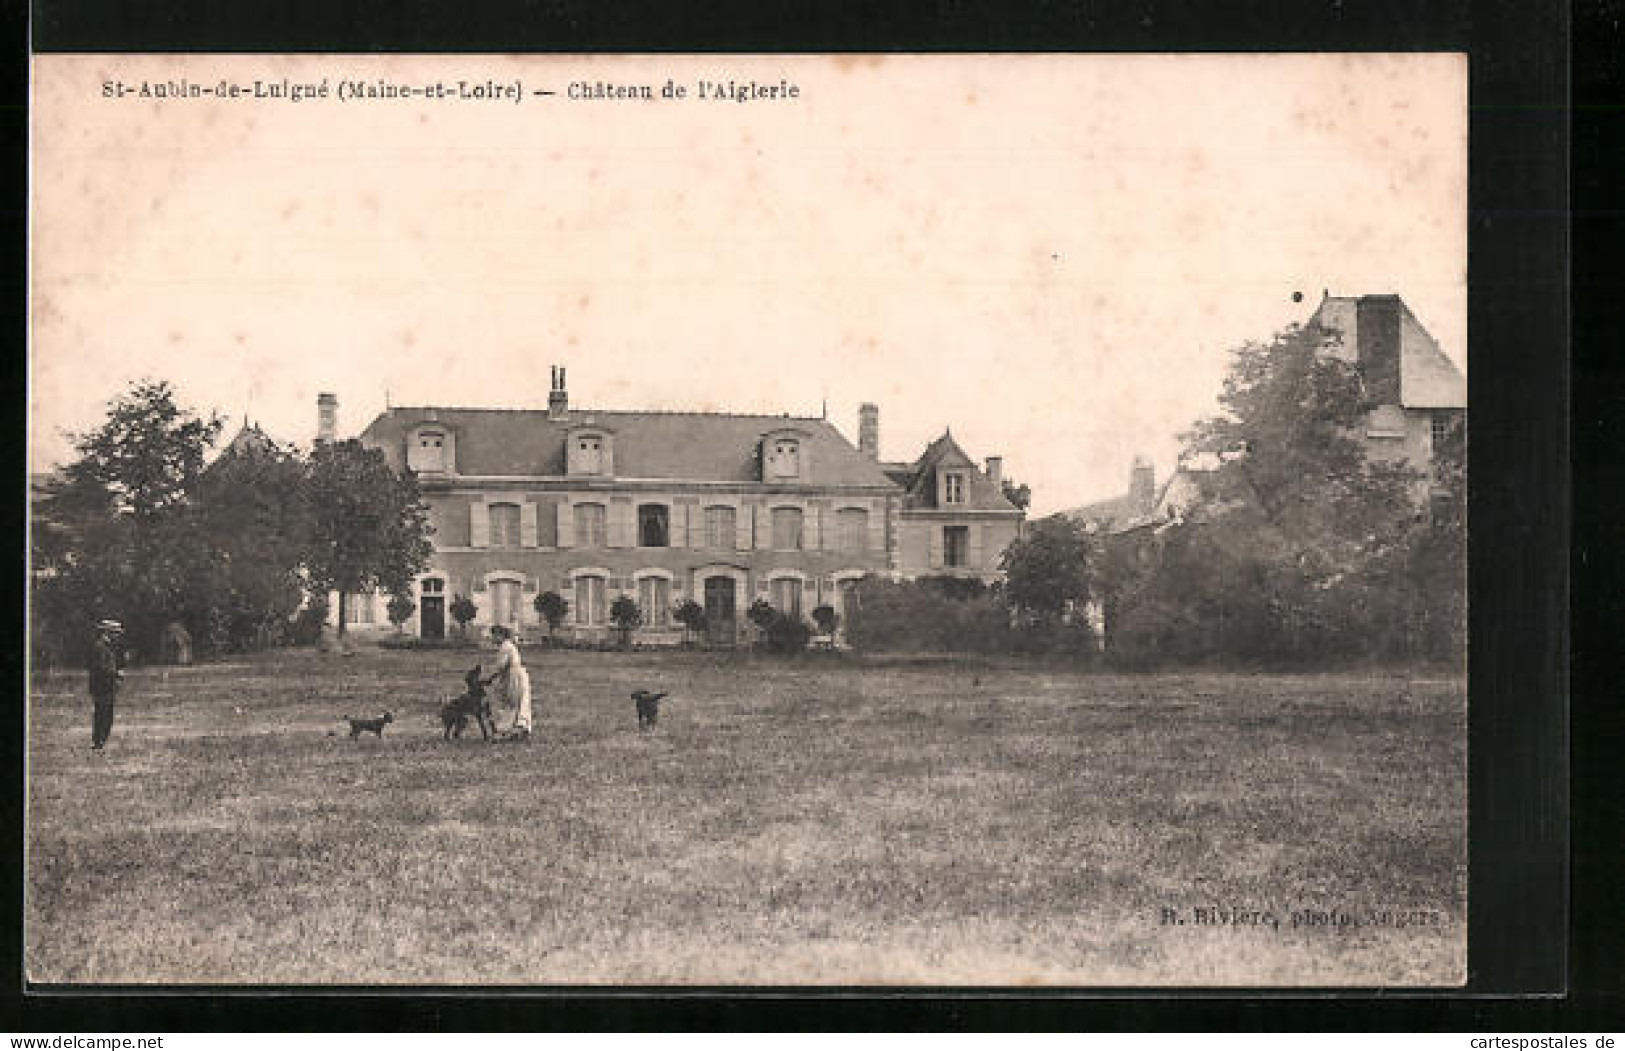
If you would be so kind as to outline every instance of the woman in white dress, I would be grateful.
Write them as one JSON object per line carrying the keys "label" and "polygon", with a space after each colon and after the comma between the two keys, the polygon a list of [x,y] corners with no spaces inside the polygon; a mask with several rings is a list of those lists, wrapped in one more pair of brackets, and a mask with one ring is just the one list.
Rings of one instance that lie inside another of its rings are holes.
{"label": "woman in white dress", "polygon": [[510,629],[501,625],[491,628],[491,634],[498,647],[498,656],[494,670],[486,680],[487,684],[499,684],[503,702],[514,707],[514,722],[507,736],[528,740],[532,729],[532,701],[529,677]]}

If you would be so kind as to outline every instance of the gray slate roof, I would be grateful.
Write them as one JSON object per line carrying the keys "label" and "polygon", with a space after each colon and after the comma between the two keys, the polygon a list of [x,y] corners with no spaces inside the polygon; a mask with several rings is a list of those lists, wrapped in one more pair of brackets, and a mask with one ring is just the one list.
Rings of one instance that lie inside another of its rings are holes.
{"label": "gray slate roof", "polygon": [[803,431],[808,475],[802,485],[891,487],[892,483],[878,464],[864,456],[827,420],[816,418],[738,414],[570,409],[568,421],[551,420],[546,410],[431,407],[394,407],[377,416],[360,437],[365,443],[383,448],[393,464],[400,468],[405,436],[420,423],[436,422],[455,434],[456,469],[461,475],[564,476],[565,434],[580,424],[601,427],[613,434],[615,476],[621,478],[687,480],[722,482],[760,482],[756,445],[767,432],[787,428]]}

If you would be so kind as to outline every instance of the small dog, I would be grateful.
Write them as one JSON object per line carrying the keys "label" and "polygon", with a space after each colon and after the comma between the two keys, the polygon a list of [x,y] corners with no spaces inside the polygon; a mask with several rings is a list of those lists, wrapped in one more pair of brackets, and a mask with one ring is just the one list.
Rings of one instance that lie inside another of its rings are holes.
{"label": "small dog", "polygon": [[476,721],[482,734],[482,739],[488,740],[495,732],[495,726],[485,685],[481,680],[481,666],[477,665],[464,674],[466,689],[464,694],[444,704],[439,711],[444,729],[443,739],[461,738],[471,716]]}
{"label": "small dog", "polygon": [[645,690],[633,691],[630,696],[634,699],[639,729],[644,730],[653,727],[657,722],[659,710],[659,702],[670,694],[665,692],[653,693]]}
{"label": "small dog", "polygon": [[357,738],[364,732],[371,732],[375,734],[381,739],[385,726],[392,721],[392,713],[386,711],[381,717],[369,718],[345,717],[350,727],[349,737],[353,739]]}

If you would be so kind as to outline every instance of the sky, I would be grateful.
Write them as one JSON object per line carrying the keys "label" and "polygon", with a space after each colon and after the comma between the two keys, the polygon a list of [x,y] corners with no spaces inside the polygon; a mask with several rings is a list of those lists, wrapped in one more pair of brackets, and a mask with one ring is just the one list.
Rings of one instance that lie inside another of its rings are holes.
{"label": "sky", "polygon": [[[545,407],[550,365],[566,365],[572,406],[827,415],[854,442],[858,404],[879,404],[883,458],[910,461],[947,428],[973,458],[1003,455],[1007,474],[1033,487],[1033,513],[1045,514],[1124,491],[1133,456],[1148,456],[1166,478],[1189,423],[1213,410],[1229,349],[1306,319],[1322,296],[1397,292],[1455,362],[1466,371],[1467,79],[1462,55],[1250,56],[36,56],[33,63],[29,466],[37,471],[72,456],[67,434],[95,427],[111,399],[141,377],[171,380],[184,405],[229,416],[226,438],[248,417],[277,438],[305,444],[314,434],[317,392],[339,395],[341,433],[357,434],[386,404]],[[498,83],[518,86],[521,100],[337,99],[341,83]],[[328,82],[328,99],[141,98],[140,84],[184,79],[196,85]],[[737,102],[695,98],[698,81],[796,85],[797,97]],[[571,84],[650,85],[655,100],[571,100]],[[685,99],[658,98],[668,80],[689,90]]]}

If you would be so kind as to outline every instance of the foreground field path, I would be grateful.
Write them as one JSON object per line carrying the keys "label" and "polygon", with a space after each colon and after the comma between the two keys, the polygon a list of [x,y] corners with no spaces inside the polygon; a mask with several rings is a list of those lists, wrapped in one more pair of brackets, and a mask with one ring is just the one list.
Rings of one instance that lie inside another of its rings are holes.
{"label": "foreground field path", "polygon": [[[838,657],[781,662],[742,655],[542,652],[527,655],[536,687],[538,739],[531,745],[441,741],[436,706],[482,653],[365,651],[348,659],[296,651],[134,679],[107,753],[88,750],[88,702],[73,678],[36,685],[30,706],[26,962],[33,981],[114,983],[719,984],[1140,985],[1144,984],[1455,985],[1465,978],[1465,690],[1460,680],[1390,676],[1101,675],[932,663],[864,664]],[[657,731],[638,733],[627,694],[640,686],[671,691]],[[339,718],[391,710],[395,719],[382,738],[347,739]]]}

